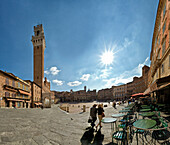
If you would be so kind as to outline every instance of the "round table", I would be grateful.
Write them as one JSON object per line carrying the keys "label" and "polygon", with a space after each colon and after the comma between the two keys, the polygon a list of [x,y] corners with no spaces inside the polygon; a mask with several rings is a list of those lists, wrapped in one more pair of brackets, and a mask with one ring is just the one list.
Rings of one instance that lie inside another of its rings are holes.
{"label": "round table", "polygon": [[140,109],[140,112],[146,112],[151,111],[151,109]]}
{"label": "round table", "polygon": [[131,112],[131,110],[120,110],[119,113]]}
{"label": "round table", "polygon": [[141,105],[141,108],[144,109],[150,109],[150,106],[146,105]]}
{"label": "round table", "polygon": [[[133,123],[133,126],[138,129],[144,130],[148,130],[152,128],[156,125],[156,121],[155,120],[147,119],[140,119],[136,121]],[[136,135],[137,145],[138,145],[138,133],[136,133]]]}
{"label": "round table", "polygon": [[122,110],[129,110],[131,108],[128,107],[124,107],[126,108],[122,108]]}
{"label": "round table", "polygon": [[156,104],[160,107],[164,107],[166,105],[164,104]]}
{"label": "round table", "polygon": [[140,119],[136,121],[133,123],[133,125],[135,128],[145,130],[153,128],[156,124],[156,121],[151,119]]}
{"label": "round table", "polygon": [[113,123],[118,119],[114,118],[103,118],[102,121],[104,123]]}
{"label": "round table", "polygon": [[[114,130],[114,125],[112,125],[114,123],[116,123],[117,119],[115,118],[103,118],[101,122],[104,123],[111,123],[111,132],[112,131]],[[115,126],[116,126],[116,125],[115,124]]]}
{"label": "round table", "polygon": [[155,112],[146,112],[139,115],[142,115],[140,116],[147,117],[154,116],[155,114]]}
{"label": "round table", "polygon": [[119,114],[115,114],[111,115],[113,118],[117,118],[125,116],[127,114],[120,113]]}

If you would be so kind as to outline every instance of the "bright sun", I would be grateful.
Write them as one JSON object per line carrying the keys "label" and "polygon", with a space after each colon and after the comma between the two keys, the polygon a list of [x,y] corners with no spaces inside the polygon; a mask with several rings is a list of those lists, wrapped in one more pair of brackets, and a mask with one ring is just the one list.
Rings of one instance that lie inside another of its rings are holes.
{"label": "bright sun", "polygon": [[112,64],[113,63],[114,55],[113,50],[106,50],[105,48],[105,52],[103,52],[101,56],[100,55],[101,61],[102,64],[107,66],[108,65]]}

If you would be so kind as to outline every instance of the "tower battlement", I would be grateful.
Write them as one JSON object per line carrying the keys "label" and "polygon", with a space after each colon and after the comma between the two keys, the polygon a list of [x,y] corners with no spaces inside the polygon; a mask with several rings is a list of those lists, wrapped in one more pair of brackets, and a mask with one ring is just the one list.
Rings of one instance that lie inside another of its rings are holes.
{"label": "tower battlement", "polygon": [[34,26],[34,30],[43,30],[43,28],[42,24],[38,24],[40,25]]}
{"label": "tower battlement", "polygon": [[42,24],[38,24],[40,25],[34,26],[34,36],[32,37],[39,36],[43,36],[44,38],[44,30]]}

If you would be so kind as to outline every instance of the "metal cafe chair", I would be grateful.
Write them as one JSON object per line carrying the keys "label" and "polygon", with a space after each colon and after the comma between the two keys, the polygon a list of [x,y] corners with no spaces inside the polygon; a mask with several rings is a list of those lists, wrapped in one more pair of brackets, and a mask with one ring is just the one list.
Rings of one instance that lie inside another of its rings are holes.
{"label": "metal cafe chair", "polygon": [[117,142],[118,145],[118,142],[121,142],[121,145],[125,145],[127,141],[127,131],[126,133],[125,129],[122,131],[117,131],[113,133],[112,138],[112,142],[114,145],[114,138]]}
{"label": "metal cafe chair", "polygon": [[156,141],[160,144],[164,142],[169,139],[170,135],[170,132],[166,129],[168,128],[168,124],[166,120],[162,117],[161,118],[160,116],[158,122],[159,120],[160,124],[155,126],[153,129],[152,137],[155,141],[155,145],[156,143]]}

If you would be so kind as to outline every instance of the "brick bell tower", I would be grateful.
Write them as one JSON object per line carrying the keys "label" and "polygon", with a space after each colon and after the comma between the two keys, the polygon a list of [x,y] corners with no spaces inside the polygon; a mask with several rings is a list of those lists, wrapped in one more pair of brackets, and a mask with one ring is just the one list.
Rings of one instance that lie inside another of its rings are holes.
{"label": "brick bell tower", "polygon": [[44,84],[43,80],[44,76],[44,52],[46,47],[45,40],[44,32],[42,24],[39,25],[35,26],[34,27],[34,36],[32,36],[32,40],[31,40],[33,44],[34,54],[34,82],[41,86],[43,89]]}

